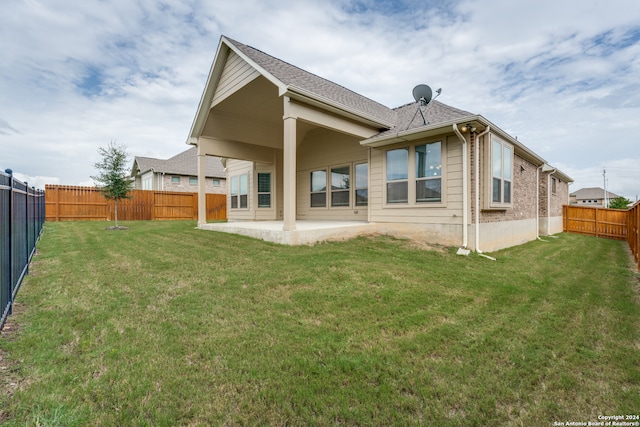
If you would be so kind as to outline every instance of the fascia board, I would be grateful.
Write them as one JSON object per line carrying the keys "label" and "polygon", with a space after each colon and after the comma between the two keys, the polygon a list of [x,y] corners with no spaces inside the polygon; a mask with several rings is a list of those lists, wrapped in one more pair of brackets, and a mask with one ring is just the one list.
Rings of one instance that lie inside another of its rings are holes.
{"label": "fascia board", "polygon": [[196,114],[194,118],[186,144],[197,145],[197,139],[201,134],[207,117],[209,112],[209,107],[213,98],[217,84],[221,76],[229,51],[229,46],[222,37],[220,41],[210,69],[206,84],[201,97]]}
{"label": "fascia board", "polygon": [[444,132],[453,131],[452,128],[453,124],[479,123],[486,127],[486,124],[480,119],[485,119],[478,115],[473,115],[457,119],[430,125],[420,127],[383,136],[370,138],[366,140],[360,141],[360,145],[371,147],[380,147],[393,144],[399,142],[414,140]]}

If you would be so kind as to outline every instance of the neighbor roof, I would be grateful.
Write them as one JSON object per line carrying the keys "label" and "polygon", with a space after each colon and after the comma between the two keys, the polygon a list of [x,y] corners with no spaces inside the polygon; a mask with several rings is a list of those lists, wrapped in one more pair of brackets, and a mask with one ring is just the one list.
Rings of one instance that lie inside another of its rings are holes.
{"label": "neighbor roof", "polygon": [[[134,159],[134,166],[132,172],[132,176],[137,174],[135,165],[137,164],[137,168],[142,174],[152,169],[157,173],[162,173],[180,175],[197,176],[197,147],[193,147],[166,160],[154,158],[137,156]],[[220,158],[211,156],[206,156],[205,167],[205,177],[225,178],[226,174]]]}
{"label": "neighbor roof", "polygon": [[[575,196],[576,198],[581,200],[586,199],[604,199],[604,189],[599,187],[592,187],[590,188],[583,188],[575,191],[570,194],[571,196]],[[607,197],[611,199],[611,198],[615,198],[619,197],[618,195],[607,191]]]}

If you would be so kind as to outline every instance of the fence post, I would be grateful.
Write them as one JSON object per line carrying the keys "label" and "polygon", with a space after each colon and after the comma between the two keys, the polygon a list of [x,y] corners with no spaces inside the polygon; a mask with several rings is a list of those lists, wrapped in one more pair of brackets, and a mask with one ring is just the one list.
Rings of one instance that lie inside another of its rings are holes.
{"label": "fence post", "polygon": [[9,222],[8,226],[9,230],[9,244],[8,249],[9,269],[8,273],[9,279],[9,284],[8,307],[7,316],[12,315],[13,301],[13,240],[13,223],[14,219],[13,215],[14,193],[14,184],[13,171],[9,169],[4,170],[9,176],[10,191],[9,198]]}

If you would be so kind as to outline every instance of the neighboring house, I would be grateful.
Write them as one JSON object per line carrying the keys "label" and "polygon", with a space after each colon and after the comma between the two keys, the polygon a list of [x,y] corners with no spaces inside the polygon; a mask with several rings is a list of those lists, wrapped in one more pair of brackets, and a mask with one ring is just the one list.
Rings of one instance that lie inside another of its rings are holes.
{"label": "neighboring house", "polygon": [[[345,88],[243,44],[222,36],[187,142],[198,147],[198,162],[204,162],[208,155],[227,158],[229,221],[282,220],[280,243],[298,244],[296,221],[304,220],[329,220],[334,222],[360,221],[368,225],[367,230],[476,250],[491,251],[533,240],[541,234],[562,232],[562,205],[568,203],[570,177],[548,165],[545,160],[484,117],[434,101],[420,108],[417,102],[391,109]],[[207,228],[204,209],[203,204],[199,208],[199,227]]]}
{"label": "neighboring house", "polygon": [[[594,187],[590,188],[583,188],[571,193],[570,196],[570,204],[574,205],[585,206],[605,207],[605,199],[604,201],[605,190],[599,187]],[[607,199],[610,200],[621,197],[613,193],[607,191]]]}
{"label": "neighboring house", "polygon": [[202,179],[205,183],[205,193],[226,194],[226,172],[219,157],[208,157],[205,164],[205,172],[203,177],[199,178],[197,168],[197,148],[193,147],[166,160],[139,156],[135,156],[130,176],[135,177],[135,189],[162,191],[193,192],[198,192],[198,181]]}

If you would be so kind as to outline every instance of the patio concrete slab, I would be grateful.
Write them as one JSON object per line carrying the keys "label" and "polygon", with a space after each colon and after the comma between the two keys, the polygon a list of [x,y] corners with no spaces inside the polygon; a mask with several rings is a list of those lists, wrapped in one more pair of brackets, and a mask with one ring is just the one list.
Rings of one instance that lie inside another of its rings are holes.
{"label": "patio concrete slab", "polygon": [[323,221],[297,220],[296,225],[296,230],[288,231],[283,231],[283,221],[243,221],[220,223],[212,223],[202,224],[197,227],[201,229],[243,235],[275,243],[291,245],[302,245],[315,243],[328,240],[343,240],[355,237],[359,235],[375,232],[375,224],[362,221]]}

